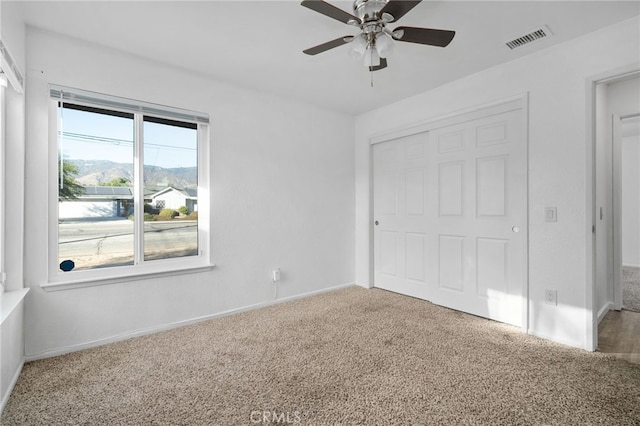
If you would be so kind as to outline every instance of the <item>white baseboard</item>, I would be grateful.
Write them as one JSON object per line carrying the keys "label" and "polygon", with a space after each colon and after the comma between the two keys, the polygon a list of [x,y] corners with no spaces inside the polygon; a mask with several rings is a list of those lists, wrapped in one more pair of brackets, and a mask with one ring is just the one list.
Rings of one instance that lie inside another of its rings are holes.
{"label": "white baseboard", "polygon": [[6,394],[2,396],[2,399],[0,403],[0,418],[1,420],[1,415],[8,401],[14,387],[15,387],[24,365],[24,359],[20,364],[13,377],[7,390]]}
{"label": "white baseboard", "polygon": [[599,324],[609,311],[614,309],[615,307],[614,303],[610,301],[610,302],[605,303],[605,304],[598,312],[597,320],[597,324]]}
{"label": "white baseboard", "polygon": [[640,268],[640,265],[632,264],[623,264],[623,267]]}
{"label": "white baseboard", "polygon": [[530,328],[527,332],[527,334],[546,340],[556,343],[580,349],[584,349],[589,351],[589,349],[586,349],[583,343],[577,341],[561,338],[557,336],[539,332]]}
{"label": "white baseboard", "polygon": [[368,289],[374,288],[374,286],[370,283],[362,284],[364,283],[356,283],[353,285],[360,287]]}
{"label": "white baseboard", "polygon": [[233,309],[209,315],[203,316],[152,327],[136,330],[81,344],[62,347],[35,354],[27,354],[24,359],[28,362],[48,358],[95,347],[132,338],[151,334],[176,328],[199,322],[200,322],[269,306],[301,299],[354,286],[354,283],[349,283],[282,298],[280,298],[256,304]]}

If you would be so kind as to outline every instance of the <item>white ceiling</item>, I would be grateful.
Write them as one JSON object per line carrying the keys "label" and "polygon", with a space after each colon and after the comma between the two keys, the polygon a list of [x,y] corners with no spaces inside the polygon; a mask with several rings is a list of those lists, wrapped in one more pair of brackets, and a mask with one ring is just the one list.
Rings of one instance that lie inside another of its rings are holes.
{"label": "white ceiling", "polygon": [[[390,28],[402,25],[456,30],[456,36],[447,49],[399,42],[388,68],[374,73],[374,87],[370,88],[370,75],[363,65],[348,58],[348,46],[342,46],[315,56],[304,55],[302,50],[344,35],[355,34],[354,28],[302,7],[299,1],[236,1],[144,1],[138,2],[118,1],[24,2],[23,7],[27,24],[91,41],[165,63],[174,65],[242,86],[273,93],[355,115],[433,88],[459,78],[536,51],[640,14],[640,1],[424,1]],[[503,44],[543,24],[547,25],[554,35],[512,52]],[[331,3],[351,13],[351,1],[332,1]]]}

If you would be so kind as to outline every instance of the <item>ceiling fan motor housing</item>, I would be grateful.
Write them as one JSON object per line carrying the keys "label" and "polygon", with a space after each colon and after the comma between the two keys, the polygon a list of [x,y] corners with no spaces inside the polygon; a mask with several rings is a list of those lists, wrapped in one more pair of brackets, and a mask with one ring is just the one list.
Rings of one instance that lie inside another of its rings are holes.
{"label": "ceiling fan motor housing", "polygon": [[355,0],[353,5],[354,15],[358,17],[364,23],[371,21],[376,21],[380,19],[380,12],[388,2],[388,0]]}

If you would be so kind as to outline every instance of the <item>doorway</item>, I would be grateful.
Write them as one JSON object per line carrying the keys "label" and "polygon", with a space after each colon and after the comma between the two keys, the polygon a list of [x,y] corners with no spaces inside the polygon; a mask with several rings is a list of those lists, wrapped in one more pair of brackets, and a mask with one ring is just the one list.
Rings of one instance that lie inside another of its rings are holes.
{"label": "doorway", "polygon": [[640,114],[635,114],[628,116],[614,116],[613,131],[614,145],[620,153],[618,173],[620,181],[620,243],[615,246],[620,246],[622,273],[621,279],[616,282],[616,309],[623,309],[635,312],[640,314]]}
{"label": "doorway", "polygon": [[640,115],[640,72],[632,71],[613,77],[594,82],[595,117],[593,202],[593,274],[594,278],[593,297],[593,350],[598,347],[598,327],[611,310],[619,311],[624,308],[624,283],[635,276],[635,266],[640,267],[640,195],[639,184],[640,146],[638,142],[637,119]]}

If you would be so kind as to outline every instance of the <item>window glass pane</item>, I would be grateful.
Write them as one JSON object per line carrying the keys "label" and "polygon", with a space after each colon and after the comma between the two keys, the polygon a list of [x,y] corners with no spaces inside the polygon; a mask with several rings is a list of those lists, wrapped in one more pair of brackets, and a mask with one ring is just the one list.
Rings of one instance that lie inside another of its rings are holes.
{"label": "window glass pane", "polygon": [[58,107],[59,120],[58,133],[58,249],[60,269],[65,271],[134,264],[133,182],[133,150],[134,122],[132,114],[110,115],[99,110],[65,104],[63,108]]}
{"label": "window glass pane", "polygon": [[144,260],[162,259],[198,255],[198,215],[197,178],[198,174],[197,129],[195,125],[145,117],[143,130],[144,146],[144,201],[145,205],[144,242]]}

